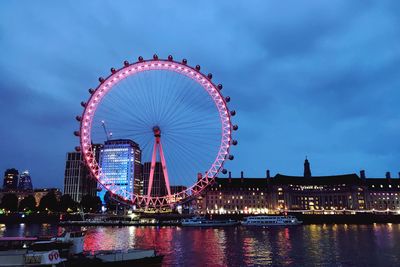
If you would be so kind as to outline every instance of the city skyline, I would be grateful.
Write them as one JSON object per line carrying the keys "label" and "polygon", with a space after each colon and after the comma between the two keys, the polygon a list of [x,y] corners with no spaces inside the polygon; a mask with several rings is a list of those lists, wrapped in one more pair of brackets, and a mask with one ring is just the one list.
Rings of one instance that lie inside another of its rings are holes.
{"label": "city skyline", "polygon": [[[267,168],[272,172],[301,176],[303,170],[302,161],[308,156],[314,176],[355,173],[365,169],[367,177],[384,177],[387,170],[395,177],[400,170],[398,162],[400,148],[396,137],[400,126],[400,119],[396,107],[400,94],[396,89],[400,84],[396,63],[400,60],[399,43],[399,22],[396,18],[397,3],[367,3],[335,4],[327,2],[310,4],[296,3],[296,8],[286,9],[284,4],[268,4],[260,2],[252,7],[240,4],[217,3],[195,4],[138,5],[127,2],[117,6],[105,1],[101,7],[93,1],[77,6],[71,3],[39,6],[26,2],[22,9],[19,3],[3,2],[0,6],[0,49],[9,52],[0,58],[0,72],[3,78],[0,84],[1,99],[6,99],[1,106],[4,128],[0,135],[3,151],[0,161],[1,171],[11,168],[29,170],[35,187],[62,187],[66,154],[79,144],[72,132],[78,128],[74,117],[82,112],[79,102],[88,98],[87,89],[97,85],[97,77],[109,74],[109,68],[122,66],[123,60],[135,61],[138,56],[149,58],[155,53],[164,59],[171,53],[176,59],[187,58],[192,65],[200,64],[205,71],[213,71],[215,81],[224,84],[224,94],[232,97],[232,106],[239,113],[233,121],[240,126],[236,137],[239,143],[232,151],[236,159],[225,167],[237,177],[242,169],[247,177],[263,177]],[[169,8],[173,8],[179,16],[172,17]],[[149,31],[149,20],[153,24]]]}

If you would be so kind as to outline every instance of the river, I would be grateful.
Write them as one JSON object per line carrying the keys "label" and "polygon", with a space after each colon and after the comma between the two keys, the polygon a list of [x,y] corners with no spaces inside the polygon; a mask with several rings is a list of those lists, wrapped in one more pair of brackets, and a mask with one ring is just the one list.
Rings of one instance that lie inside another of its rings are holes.
{"label": "river", "polygon": [[[197,228],[171,227],[88,227],[84,246],[86,250],[139,248],[154,248],[165,256],[162,266],[311,266],[400,266],[400,224],[348,225],[305,225],[293,227],[259,228],[234,227],[201,229]],[[48,224],[29,224],[8,225],[0,224],[0,236],[18,236],[53,235],[62,232],[64,228]]]}

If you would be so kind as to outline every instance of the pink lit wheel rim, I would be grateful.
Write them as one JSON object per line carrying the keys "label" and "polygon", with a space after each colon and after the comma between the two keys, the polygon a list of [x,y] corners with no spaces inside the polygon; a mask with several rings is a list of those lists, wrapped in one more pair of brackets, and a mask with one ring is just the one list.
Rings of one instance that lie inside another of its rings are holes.
{"label": "pink lit wheel rim", "polygon": [[[111,75],[104,79],[99,77],[100,84],[95,90],[90,89],[90,100],[81,103],[84,108],[83,115],[76,118],[80,123],[80,131],[75,133],[80,139],[80,148],[86,165],[102,187],[111,192],[114,197],[121,201],[143,207],[153,207],[157,208],[171,206],[189,199],[197,195],[213,181],[220,171],[225,174],[224,164],[226,160],[234,158],[229,154],[230,144],[236,145],[237,141],[231,139],[232,131],[237,130],[237,126],[231,124],[231,116],[235,116],[235,111],[227,109],[230,98],[221,95],[222,85],[213,84],[211,74],[205,75],[200,72],[200,66],[190,67],[184,59],[181,63],[173,60],[171,55],[167,60],[160,60],[155,54],[152,60],[143,60],[140,56],[138,62],[130,64],[127,60],[121,69],[111,69]],[[157,181],[154,173],[146,174],[147,190],[143,189],[140,193],[128,191],[114,182],[110,182],[113,177],[106,177],[100,164],[97,160],[91,144],[102,143],[109,138],[114,140],[127,139],[137,142],[142,150],[142,163],[147,162],[153,171],[155,164],[161,164],[164,181]],[[165,188],[163,195],[154,195],[153,191],[157,186]]]}

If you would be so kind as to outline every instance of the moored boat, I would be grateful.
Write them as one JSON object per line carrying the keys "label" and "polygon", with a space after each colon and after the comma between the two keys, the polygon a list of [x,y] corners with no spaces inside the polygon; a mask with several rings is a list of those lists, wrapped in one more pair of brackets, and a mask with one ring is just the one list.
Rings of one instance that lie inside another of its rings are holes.
{"label": "moored boat", "polygon": [[2,237],[0,240],[0,266],[55,266],[67,260],[65,258],[61,258],[58,250],[53,248],[54,249],[45,249],[39,245],[42,243],[35,237]]}
{"label": "moored boat", "polygon": [[100,265],[101,266],[105,265],[106,266],[131,266],[134,264],[140,264],[141,266],[147,264],[161,264],[163,259],[163,255],[157,254],[155,250],[151,249],[130,249],[126,250],[118,250],[102,251],[98,251],[92,255],[88,255],[87,258],[92,259],[96,262],[99,262],[96,266]]}
{"label": "moored boat", "polygon": [[216,227],[233,226],[238,224],[238,222],[234,220],[213,220],[207,219],[204,217],[195,217],[193,218],[181,220],[183,221],[181,222],[182,226],[190,226],[209,227]]}
{"label": "moored boat", "polygon": [[285,226],[298,225],[302,223],[302,221],[300,221],[294,216],[290,215],[286,216],[274,215],[268,215],[264,216],[252,216],[246,217],[244,221],[241,222],[242,225],[249,226]]}

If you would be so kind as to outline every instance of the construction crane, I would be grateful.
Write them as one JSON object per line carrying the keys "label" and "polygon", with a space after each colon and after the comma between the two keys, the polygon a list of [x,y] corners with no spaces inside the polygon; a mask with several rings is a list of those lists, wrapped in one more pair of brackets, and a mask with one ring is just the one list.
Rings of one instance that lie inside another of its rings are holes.
{"label": "construction crane", "polygon": [[101,121],[103,129],[105,133],[107,141],[109,141],[111,139],[112,135],[112,133],[107,131],[106,125],[104,120]]}

